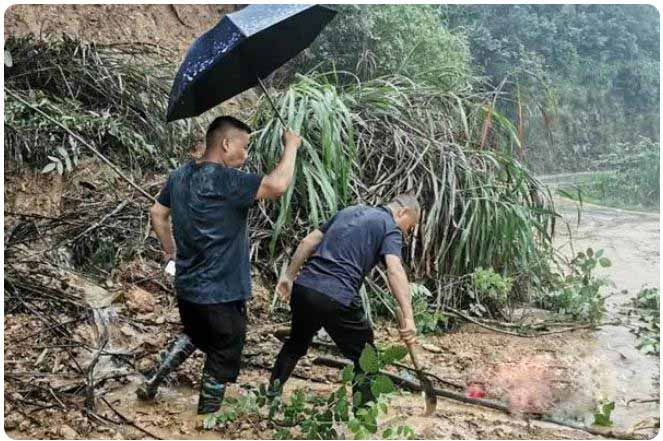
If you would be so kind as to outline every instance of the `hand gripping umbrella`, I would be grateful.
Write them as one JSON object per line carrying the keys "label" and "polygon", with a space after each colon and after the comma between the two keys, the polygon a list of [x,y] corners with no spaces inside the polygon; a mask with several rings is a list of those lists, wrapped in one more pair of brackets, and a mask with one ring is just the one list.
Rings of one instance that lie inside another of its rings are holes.
{"label": "hand gripping umbrella", "polygon": [[310,45],[329,21],[335,16],[336,12],[326,7],[318,5],[292,5],[254,4],[234,13],[225,15],[216,26],[194,41],[178,71],[170,94],[166,118],[168,122],[199,115],[220,103],[256,85],[261,87],[282,124],[286,125],[262,83],[262,79]]}

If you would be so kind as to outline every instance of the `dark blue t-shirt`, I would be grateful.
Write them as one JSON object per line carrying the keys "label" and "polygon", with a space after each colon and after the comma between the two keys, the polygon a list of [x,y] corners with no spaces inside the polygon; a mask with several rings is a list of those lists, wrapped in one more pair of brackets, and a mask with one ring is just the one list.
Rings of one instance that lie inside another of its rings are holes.
{"label": "dark blue t-shirt", "polygon": [[358,296],[358,292],[365,276],[389,253],[401,257],[402,245],[402,234],[396,223],[390,210],[385,207],[372,207],[361,205],[347,207],[340,211],[320,229],[324,234],[321,242],[301,270],[295,283],[328,295],[346,306],[350,305]]}
{"label": "dark blue t-shirt", "polygon": [[171,209],[173,230],[176,247],[176,275],[175,284],[178,296],[190,302],[202,304],[222,303],[248,299],[251,295],[250,264],[247,219],[249,209],[254,203],[262,178],[257,175],[213,163],[191,161],[170,173],[158,197],[158,202]]}

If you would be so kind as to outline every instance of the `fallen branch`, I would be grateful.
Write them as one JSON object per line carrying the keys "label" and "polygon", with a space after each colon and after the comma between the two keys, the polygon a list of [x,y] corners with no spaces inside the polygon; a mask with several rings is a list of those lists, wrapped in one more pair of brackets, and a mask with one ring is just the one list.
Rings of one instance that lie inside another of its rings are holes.
{"label": "fallen branch", "polygon": [[[527,420],[537,420],[574,429],[583,431],[591,434],[610,438],[621,439],[645,439],[645,437],[634,434],[611,429],[605,430],[591,428],[561,421],[546,416],[534,417],[526,417]],[[513,414],[507,405],[489,400],[469,398],[464,395],[441,389],[434,389],[435,394],[440,396],[467,404],[477,405],[501,411],[512,416]],[[421,392],[422,388],[420,384],[391,373],[381,371],[380,373],[389,377],[395,384],[412,391]],[[341,369],[349,365],[354,365],[349,361],[321,356],[314,359],[313,363],[316,364]]]}
{"label": "fallen branch", "polygon": [[479,326],[494,332],[520,337],[531,338],[539,337],[549,335],[575,331],[585,329],[594,329],[601,326],[612,325],[618,325],[622,323],[620,321],[600,323],[601,324],[593,324],[581,325],[573,327],[551,331],[528,334],[509,331],[490,326],[459,311],[449,307],[445,312],[447,313],[451,312],[451,314],[457,317],[468,321]]}
{"label": "fallen branch", "polygon": [[94,375],[94,370],[97,363],[108,342],[108,336],[106,335],[101,345],[95,354],[87,369],[86,375],[87,379],[86,390],[86,398],[85,402],[86,408],[91,409],[95,409],[94,390],[95,386]]}
{"label": "fallen branch", "polygon": [[120,211],[132,200],[127,199],[121,203],[113,210],[106,215],[97,222],[75,237],[75,238],[68,240],[68,242],[75,242],[79,239],[100,226],[108,219]]}

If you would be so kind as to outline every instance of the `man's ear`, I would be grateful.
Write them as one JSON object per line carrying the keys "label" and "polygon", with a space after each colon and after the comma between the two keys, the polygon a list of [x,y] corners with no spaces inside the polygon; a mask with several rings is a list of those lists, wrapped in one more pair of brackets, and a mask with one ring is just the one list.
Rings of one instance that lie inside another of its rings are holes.
{"label": "man's ear", "polygon": [[223,152],[227,153],[229,151],[230,147],[229,142],[229,138],[224,137],[221,141],[221,147],[223,151]]}

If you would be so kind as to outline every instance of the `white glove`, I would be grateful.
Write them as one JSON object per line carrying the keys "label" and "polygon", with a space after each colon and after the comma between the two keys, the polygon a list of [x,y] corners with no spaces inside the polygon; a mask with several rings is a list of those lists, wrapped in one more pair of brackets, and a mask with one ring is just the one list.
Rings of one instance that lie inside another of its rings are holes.
{"label": "white glove", "polygon": [[174,260],[170,260],[166,266],[165,267],[164,272],[169,275],[174,276],[175,276],[176,270],[176,265]]}

